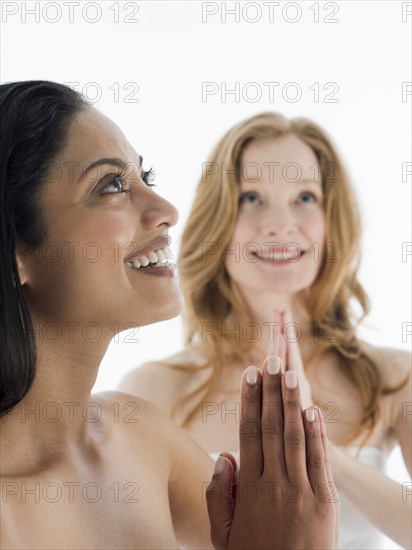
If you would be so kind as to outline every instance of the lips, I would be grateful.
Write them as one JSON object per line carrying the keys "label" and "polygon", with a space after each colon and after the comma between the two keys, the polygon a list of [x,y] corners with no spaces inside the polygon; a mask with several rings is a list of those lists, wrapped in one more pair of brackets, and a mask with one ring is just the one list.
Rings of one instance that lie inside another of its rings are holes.
{"label": "lips", "polygon": [[171,265],[171,261],[173,257],[172,253],[168,246],[163,248],[155,251],[149,252],[147,256],[143,254],[140,255],[136,258],[129,262],[126,262],[126,264],[129,268],[140,269],[146,269],[149,265],[157,268],[169,266]]}
{"label": "lips", "polygon": [[149,257],[149,254],[163,249],[168,248],[171,243],[171,239],[170,235],[164,235],[153,241],[148,245],[142,248],[137,247],[138,251],[133,253],[125,258],[124,261],[126,263],[132,263],[142,257],[142,256]]}
{"label": "lips", "polygon": [[299,260],[305,252],[299,248],[290,246],[282,249],[276,249],[269,251],[263,252],[253,251],[252,253],[254,257],[267,262],[295,262]]}

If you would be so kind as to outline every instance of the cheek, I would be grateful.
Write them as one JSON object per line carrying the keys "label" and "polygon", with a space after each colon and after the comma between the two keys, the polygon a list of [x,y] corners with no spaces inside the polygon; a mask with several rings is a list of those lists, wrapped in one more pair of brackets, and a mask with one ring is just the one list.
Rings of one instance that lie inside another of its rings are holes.
{"label": "cheek", "polygon": [[[135,227],[131,222],[130,218],[123,213],[106,211],[96,214],[61,220],[61,224],[52,226],[49,233],[52,246],[48,245],[46,249],[40,252],[41,261],[36,267],[36,286],[41,287],[41,280],[46,272],[50,281],[59,282],[58,287],[77,292],[80,288],[87,289],[96,284],[104,285],[114,274],[118,274],[119,267],[127,255],[133,251],[131,242],[136,240]],[[135,250],[138,243],[134,242]]]}
{"label": "cheek", "polygon": [[323,246],[325,239],[326,225],[326,221],[325,214],[322,209],[322,211],[317,210],[310,213],[307,217],[306,224],[307,230],[307,234],[310,240],[314,243],[319,243],[319,246]]}
{"label": "cheek", "polygon": [[308,221],[306,235],[311,244],[310,250],[314,251],[314,258],[317,258],[316,263],[318,269],[321,266],[325,255],[326,224],[326,218],[325,213],[322,211],[313,212]]}
{"label": "cheek", "polygon": [[[80,252],[80,257],[84,256],[83,251],[98,249],[101,253],[102,260],[113,258],[113,253],[122,258],[133,250],[126,248],[136,239],[135,226],[130,218],[124,212],[102,211],[104,212],[95,213],[84,216],[76,222],[71,221],[62,225],[57,228],[55,233],[56,241],[62,243],[71,243],[73,249]],[[136,249],[138,243],[134,243]]]}
{"label": "cheek", "polygon": [[117,242],[122,243],[128,242],[134,238],[132,220],[123,212],[115,212],[103,212],[82,224],[83,228],[79,237],[88,240],[96,240],[104,244],[108,244]]}
{"label": "cheek", "polygon": [[239,215],[237,220],[231,237],[229,243],[239,243],[241,247],[244,243],[248,243],[252,240],[253,234],[252,230],[251,221],[247,216],[243,215]]}

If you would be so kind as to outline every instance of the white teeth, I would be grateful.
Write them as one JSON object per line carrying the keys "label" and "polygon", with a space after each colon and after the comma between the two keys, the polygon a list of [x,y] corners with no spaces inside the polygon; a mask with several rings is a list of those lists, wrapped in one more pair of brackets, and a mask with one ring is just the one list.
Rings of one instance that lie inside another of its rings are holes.
{"label": "white teeth", "polygon": [[295,253],[291,253],[284,251],[286,252],[275,252],[271,253],[268,257],[264,256],[260,256],[261,259],[268,261],[294,260],[299,257],[301,254],[294,252]]}
{"label": "white teeth", "polygon": [[152,263],[157,263],[158,261],[158,256],[156,252],[150,252],[147,256],[151,264]]}
{"label": "white teeth", "polygon": [[173,257],[172,253],[169,247],[165,247],[165,248],[150,252],[147,256],[143,255],[136,259],[131,262],[127,262],[126,265],[130,268],[138,269],[141,267],[147,267],[150,263],[152,267],[162,267],[169,266]]}
{"label": "white teeth", "polygon": [[171,263],[170,261],[166,259],[164,262],[159,262],[155,264],[152,264],[151,267],[156,268],[167,267],[171,265]]}
{"label": "white teeth", "polygon": [[158,250],[157,253],[158,261],[161,262],[165,262],[166,258],[166,257],[163,251],[162,250]]}

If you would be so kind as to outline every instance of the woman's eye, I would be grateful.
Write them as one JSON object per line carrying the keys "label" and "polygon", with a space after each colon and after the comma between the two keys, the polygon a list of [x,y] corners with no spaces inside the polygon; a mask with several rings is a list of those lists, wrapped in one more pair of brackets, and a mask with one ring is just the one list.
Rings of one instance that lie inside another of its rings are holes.
{"label": "woman's eye", "polygon": [[303,192],[305,193],[301,193],[299,197],[300,200],[305,203],[310,202],[316,202],[317,200],[317,198],[315,194],[310,192]]}
{"label": "woman's eye", "polygon": [[256,193],[251,192],[247,192],[240,195],[239,200],[239,204],[250,203],[255,203],[257,200],[258,202],[258,197]]}
{"label": "woman's eye", "polygon": [[151,167],[150,170],[142,172],[141,177],[142,180],[147,186],[151,187],[156,186],[153,182],[155,180],[156,176],[155,170]]}
{"label": "woman's eye", "polygon": [[[112,178],[104,188],[104,192],[101,194],[116,194],[125,193],[129,192],[129,190],[123,189],[124,183],[123,179],[120,175],[116,175],[116,176]],[[106,191],[111,188],[115,189],[115,191]]]}

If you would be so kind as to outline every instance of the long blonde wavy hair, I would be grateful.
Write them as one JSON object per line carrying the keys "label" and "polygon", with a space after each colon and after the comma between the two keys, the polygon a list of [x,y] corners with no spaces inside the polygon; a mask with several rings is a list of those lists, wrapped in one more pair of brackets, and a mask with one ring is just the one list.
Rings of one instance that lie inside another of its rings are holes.
{"label": "long blonde wavy hair", "polygon": [[[247,313],[236,297],[221,254],[230,240],[237,219],[239,192],[239,179],[242,153],[246,145],[252,140],[273,138],[293,134],[310,147],[316,155],[323,188],[326,223],[326,243],[333,243],[338,253],[337,261],[329,261],[325,253],[316,278],[306,293],[306,306],[313,324],[313,333],[318,343],[310,359],[318,357],[331,348],[335,349],[343,360],[339,362],[344,373],[359,391],[363,410],[361,421],[355,431],[340,443],[347,444],[365,430],[370,434],[379,416],[379,397],[400,388],[384,388],[379,370],[373,361],[361,349],[356,334],[356,327],[369,311],[369,300],[356,275],[360,261],[360,241],[361,227],[358,207],[347,173],[330,139],[322,128],[306,118],[288,119],[277,113],[265,112],[242,121],[227,132],[216,146],[203,168],[192,208],[183,232],[178,260],[181,287],[185,298],[184,322],[186,346],[201,339],[205,325],[214,327],[206,342],[207,367],[212,367],[211,376],[193,391],[179,399],[174,407],[173,416],[184,404],[196,402],[180,423],[184,426],[194,417],[217,386],[223,361],[240,358],[246,365],[252,344],[244,339],[239,342],[235,335],[223,334],[225,318],[234,310],[240,319],[247,322]],[[361,308],[357,318],[353,316],[350,303],[355,300]],[[195,365],[168,365],[181,369],[194,369]]]}

